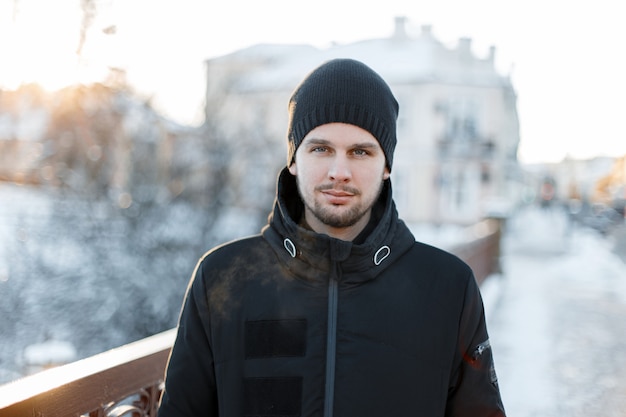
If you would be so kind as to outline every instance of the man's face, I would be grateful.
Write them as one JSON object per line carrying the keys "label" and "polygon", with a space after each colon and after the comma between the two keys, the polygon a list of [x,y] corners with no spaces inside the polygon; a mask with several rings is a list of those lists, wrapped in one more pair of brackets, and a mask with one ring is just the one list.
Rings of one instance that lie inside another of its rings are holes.
{"label": "man's face", "polygon": [[353,240],[369,221],[372,207],[381,192],[383,181],[390,176],[384,153],[375,137],[367,131],[356,126],[342,123],[331,123],[316,127],[306,135],[296,153],[294,161],[288,170],[297,178],[298,189],[305,206],[305,220],[314,231],[346,240]]}

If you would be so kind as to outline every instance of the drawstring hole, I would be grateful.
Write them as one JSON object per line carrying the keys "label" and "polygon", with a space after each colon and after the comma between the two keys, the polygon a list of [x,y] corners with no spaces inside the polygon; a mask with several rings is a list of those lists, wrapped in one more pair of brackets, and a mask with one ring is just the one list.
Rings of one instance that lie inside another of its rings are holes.
{"label": "drawstring hole", "polygon": [[383,260],[387,258],[388,257],[390,253],[390,249],[389,247],[385,245],[380,248],[374,255],[373,260],[375,265],[377,266],[381,264]]}
{"label": "drawstring hole", "polygon": [[290,254],[292,258],[295,258],[296,256],[296,248],[292,241],[288,238],[285,238],[283,244],[288,253]]}

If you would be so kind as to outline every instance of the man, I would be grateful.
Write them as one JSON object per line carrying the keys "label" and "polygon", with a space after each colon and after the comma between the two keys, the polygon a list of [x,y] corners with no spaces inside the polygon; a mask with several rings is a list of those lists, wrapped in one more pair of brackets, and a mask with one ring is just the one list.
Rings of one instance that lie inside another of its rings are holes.
{"label": "man", "polygon": [[274,209],[262,234],[223,245],[207,253],[197,266],[182,309],[177,338],[170,357],[159,417],[184,416],[316,416],[331,417],[444,416],[473,417],[504,416],[492,358],[480,293],[470,268],[456,257],[417,241],[398,217],[392,197],[390,177],[396,140],[397,101],[381,77],[359,61],[341,59],[327,62],[308,75],[289,99],[288,163],[279,176]]}

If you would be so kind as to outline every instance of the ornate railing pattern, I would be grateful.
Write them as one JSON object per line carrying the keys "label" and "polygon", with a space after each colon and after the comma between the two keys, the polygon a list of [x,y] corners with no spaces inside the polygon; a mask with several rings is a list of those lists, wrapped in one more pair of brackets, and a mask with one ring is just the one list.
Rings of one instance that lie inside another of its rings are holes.
{"label": "ornate railing pattern", "polygon": [[[154,336],[103,353],[89,358],[23,378],[0,387],[0,417],[156,417],[157,406],[162,390],[162,382],[169,352],[175,337],[175,328]],[[449,249],[473,268],[477,281],[481,284],[489,275],[499,272],[500,224],[497,220],[488,220],[475,226],[475,240]]]}

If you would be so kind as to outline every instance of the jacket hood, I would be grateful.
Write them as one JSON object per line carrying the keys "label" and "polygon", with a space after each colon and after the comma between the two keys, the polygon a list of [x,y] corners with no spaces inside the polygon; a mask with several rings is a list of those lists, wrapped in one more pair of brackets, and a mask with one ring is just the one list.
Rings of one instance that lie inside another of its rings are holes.
{"label": "jacket hood", "polygon": [[262,231],[263,236],[275,251],[280,261],[298,278],[314,282],[327,282],[331,272],[336,274],[342,284],[355,284],[374,279],[397,260],[415,243],[415,239],[402,220],[400,220],[392,198],[391,184],[389,180],[385,181],[382,192],[373,209],[372,214],[377,223],[366,238],[360,243],[338,239],[303,228],[297,224],[305,209],[299,195],[295,178],[285,167],[278,176],[277,193],[273,210],[269,217],[268,225]]}

